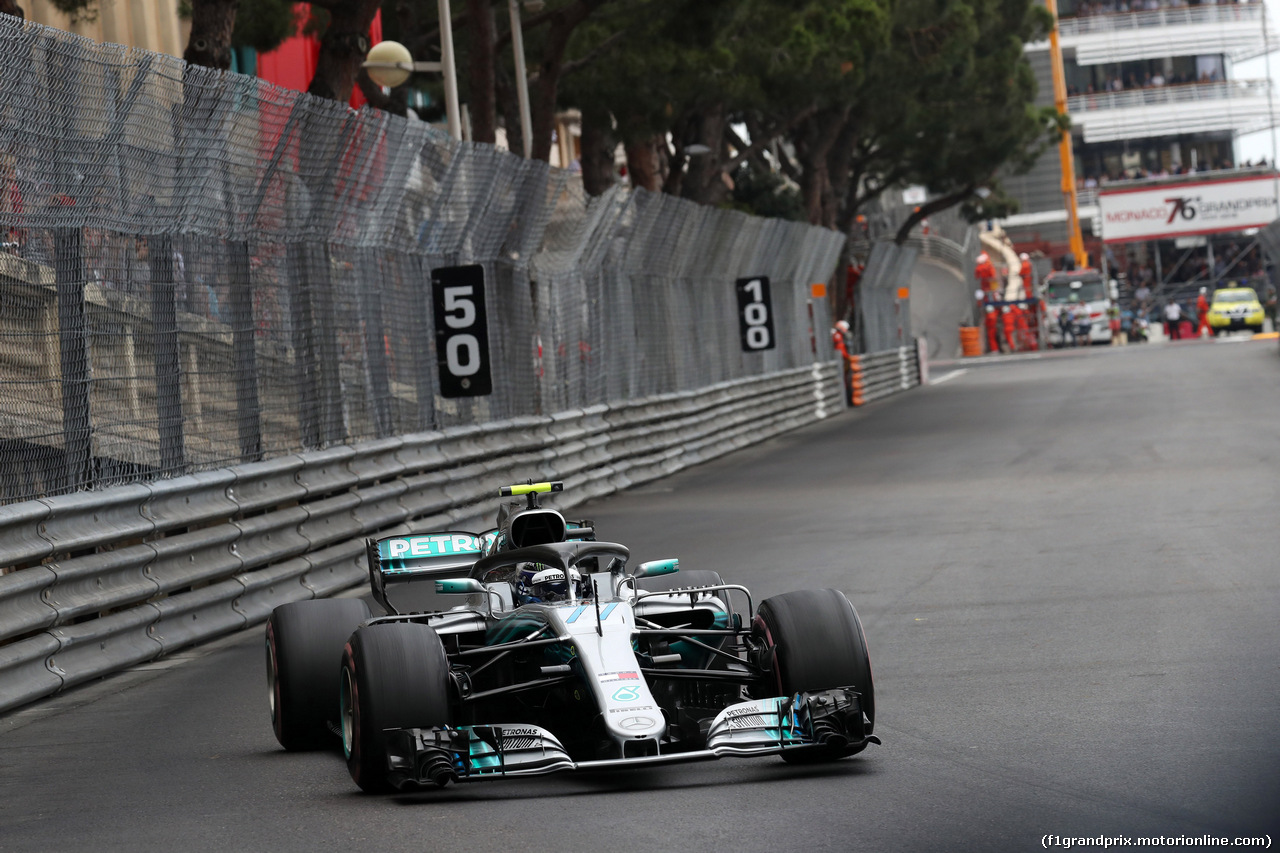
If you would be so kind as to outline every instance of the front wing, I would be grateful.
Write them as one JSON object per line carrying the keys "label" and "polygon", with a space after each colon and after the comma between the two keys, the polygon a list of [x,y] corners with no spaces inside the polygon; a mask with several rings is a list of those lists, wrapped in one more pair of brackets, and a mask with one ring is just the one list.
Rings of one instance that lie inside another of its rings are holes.
{"label": "front wing", "polygon": [[831,757],[854,754],[880,739],[865,733],[864,717],[856,690],[840,688],[733,704],[719,712],[709,727],[705,749],[574,761],[556,736],[545,728],[527,724],[499,724],[425,729],[411,728],[392,731],[388,746],[389,780],[399,788],[444,785],[451,781],[459,782],[545,774],[565,770],[597,769],[717,759],[726,756],[755,756],[819,750]]}

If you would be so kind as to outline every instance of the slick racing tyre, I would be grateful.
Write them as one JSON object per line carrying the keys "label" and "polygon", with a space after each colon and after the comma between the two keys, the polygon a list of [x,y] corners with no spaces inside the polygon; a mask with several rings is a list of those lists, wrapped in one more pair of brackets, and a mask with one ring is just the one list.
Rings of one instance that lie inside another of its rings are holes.
{"label": "slick racing tyre", "polygon": [[393,790],[388,778],[386,729],[439,727],[450,724],[449,666],[442,642],[434,630],[427,626],[413,623],[383,623],[360,628],[348,640],[342,658],[340,696],[343,742],[349,772],[358,786],[367,793],[381,793]]}
{"label": "slick racing tyre", "polygon": [[[766,648],[772,648],[772,688],[778,691],[775,695],[792,696],[798,693],[840,687],[851,687],[858,691],[867,722],[865,734],[872,734],[875,716],[874,689],[871,667],[863,629],[855,609],[843,592],[831,588],[790,592],[761,601],[754,622],[754,629]],[[843,753],[834,755],[807,752],[782,755],[787,761],[810,761],[842,757]]]}
{"label": "slick racing tyre", "polygon": [[368,605],[361,599],[322,599],[289,603],[275,608],[266,625],[266,662],[273,729],[280,744],[289,751],[327,747],[333,745],[333,735],[327,723],[337,718],[336,688],[344,643],[351,632],[371,616]]}

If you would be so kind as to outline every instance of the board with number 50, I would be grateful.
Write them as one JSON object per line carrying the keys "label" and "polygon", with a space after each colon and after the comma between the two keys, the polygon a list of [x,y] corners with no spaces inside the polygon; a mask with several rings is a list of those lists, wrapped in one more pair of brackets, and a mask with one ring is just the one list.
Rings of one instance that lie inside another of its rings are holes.
{"label": "board with number 50", "polygon": [[433,269],[431,277],[436,348],[439,378],[440,396],[447,398],[483,396],[492,394],[492,386],[484,286],[484,271],[481,264]]}

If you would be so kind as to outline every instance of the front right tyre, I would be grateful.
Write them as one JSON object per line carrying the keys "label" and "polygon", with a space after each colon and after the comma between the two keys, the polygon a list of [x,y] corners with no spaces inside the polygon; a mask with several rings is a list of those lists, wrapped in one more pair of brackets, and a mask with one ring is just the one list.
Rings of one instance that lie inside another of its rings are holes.
{"label": "front right tyre", "polygon": [[287,603],[274,609],[266,626],[266,663],[273,730],[282,747],[291,751],[331,747],[336,741],[328,723],[338,718],[336,686],[345,641],[352,631],[371,616],[369,606],[361,599],[320,599]]}

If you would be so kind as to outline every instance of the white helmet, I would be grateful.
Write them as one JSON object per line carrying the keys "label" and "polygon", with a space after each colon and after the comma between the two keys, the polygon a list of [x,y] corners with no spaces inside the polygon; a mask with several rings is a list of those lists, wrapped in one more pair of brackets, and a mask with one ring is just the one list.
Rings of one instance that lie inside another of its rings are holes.
{"label": "white helmet", "polygon": [[842,319],[837,321],[835,325],[837,330],[838,330],[842,333],[848,333],[850,328],[849,323],[845,320]]}
{"label": "white helmet", "polygon": [[1029,254],[1025,252],[1024,252],[1019,255],[1019,256],[1021,260],[1030,260]]}

